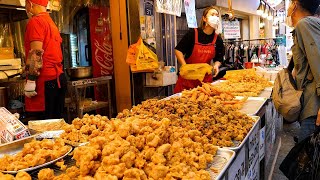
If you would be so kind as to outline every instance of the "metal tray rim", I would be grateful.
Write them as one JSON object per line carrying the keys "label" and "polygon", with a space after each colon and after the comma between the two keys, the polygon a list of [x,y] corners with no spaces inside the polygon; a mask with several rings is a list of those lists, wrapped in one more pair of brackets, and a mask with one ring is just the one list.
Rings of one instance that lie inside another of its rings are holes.
{"label": "metal tray rim", "polygon": [[260,117],[258,116],[254,116],[248,115],[252,118],[257,120],[256,121],[246,136],[242,141],[239,146],[235,147],[224,147],[222,148],[229,149],[235,151],[237,151],[242,148],[249,137],[252,133],[254,129],[258,124],[260,121]]}
{"label": "metal tray rim", "polygon": [[219,173],[217,173],[217,175],[215,179],[216,180],[222,179],[221,178],[229,167],[233,161],[234,157],[235,159],[235,153],[236,155],[235,151],[233,151],[229,149],[222,148],[218,148],[217,155],[219,151],[220,152],[226,152],[232,154],[231,156],[228,160],[224,167],[221,169]]}
{"label": "metal tray rim", "polygon": [[20,171],[24,171],[26,172],[38,169],[54,163],[60,160],[61,159],[62,159],[66,156],[73,150],[72,146],[70,146],[68,145],[70,149],[67,153],[56,159],[45,163],[37,166],[24,169],[23,169],[16,171],[1,171],[2,173],[15,174],[19,172]]}

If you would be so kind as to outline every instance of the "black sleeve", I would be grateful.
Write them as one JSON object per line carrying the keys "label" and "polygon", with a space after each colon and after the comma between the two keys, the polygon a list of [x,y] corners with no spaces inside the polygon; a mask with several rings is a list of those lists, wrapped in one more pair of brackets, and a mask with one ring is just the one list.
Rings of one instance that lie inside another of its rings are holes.
{"label": "black sleeve", "polygon": [[181,51],[185,56],[185,58],[188,58],[192,53],[194,45],[195,39],[195,33],[194,29],[190,29],[183,37],[175,48],[177,50]]}
{"label": "black sleeve", "polygon": [[216,55],[214,59],[213,58],[214,63],[216,61],[220,61],[222,64],[223,60],[223,57],[225,53],[225,51],[223,41],[220,35],[218,35],[216,42]]}

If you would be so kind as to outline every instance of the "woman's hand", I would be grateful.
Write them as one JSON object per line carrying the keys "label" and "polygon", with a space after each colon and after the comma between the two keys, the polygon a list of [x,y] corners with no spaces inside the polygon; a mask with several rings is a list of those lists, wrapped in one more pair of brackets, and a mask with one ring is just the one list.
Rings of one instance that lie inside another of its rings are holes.
{"label": "woman's hand", "polygon": [[219,67],[221,66],[221,62],[217,61],[214,63],[213,69],[214,67],[214,72],[213,77],[216,77],[218,75],[219,71]]}
{"label": "woman's hand", "polygon": [[316,123],[317,126],[320,126],[320,108],[318,111]]}

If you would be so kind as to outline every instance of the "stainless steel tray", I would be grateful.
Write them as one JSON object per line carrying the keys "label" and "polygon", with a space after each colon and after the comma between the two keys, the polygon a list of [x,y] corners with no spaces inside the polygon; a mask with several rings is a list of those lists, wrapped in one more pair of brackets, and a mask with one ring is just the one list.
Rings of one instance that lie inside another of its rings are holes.
{"label": "stainless steel tray", "polygon": [[174,94],[165,98],[161,99],[164,100],[168,100],[175,97],[181,97],[182,93],[177,93],[175,94]]}
{"label": "stainless steel tray", "polygon": [[[211,176],[211,179],[213,180],[217,180],[221,179],[223,175],[226,171],[228,167],[229,167],[235,156],[235,152],[231,150],[220,148],[219,148],[216,155],[214,157],[213,162],[209,164],[209,166],[208,170]],[[215,171],[212,170],[214,169]]]}
{"label": "stainless steel tray", "polygon": [[[268,87],[266,88],[262,91],[260,93],[257,97],[265,98],[269,99],[271,96],[272,91],[273,87]],[[225,82],[228,80],[217,80],[219,81],[216,81],[210,84],[215,85],[216,85],[223,82]],[[274,81],[271,81],[269,82],[274,83]]]}
{"label": "stainless steel tray", "polygon": [[36,135],[33,135],[22,139],[16,140],[15,141],[3,144],[0,145],[0,158],[4,156],[6,154],[13,155],[20,151],[21,151],[22,147],[23,149],[24,144],[28,143],[35,139],[36,139]]}
{"label": "stainless steel tray", "polygon": [[235,151],[237,151],[243,147],[249,137],[252,133],[256,126],[259,125],[260,117],[258,116],[249,116],[252,118],[256,120],[254,124],[251,129],[246,136],[242,141],[242,142],[235,141],[233,142],[237,145],[233,147],[222,147],[228,149]]}
{"label": "stainless steel tray", "polygon": [[[61,159],[62,159],[66,156],[71,152],[73,148],[70,146],[68,147],[70,148],[69,151],[62,156],[56,159],[49,162],[45,163],[44,164],[33,167],[28,168],[19,170],[20,171],[24,171],[26,172],[35,170],[46,166],[54,163],[60,160]],[[3,173],[14,174],[18,173],[18,171],[2,171]]]}
{"label": "stainless steel tray", "polygon": [[55,131],[46,131],[42,133],[38,134],[37,134],[36,138],[39,139],[50,139],[59,138],[60,136],[64,131],[65,130],[59,130]]}
{"label": "stainless steel tray", "polygon": [[28,124],[28,128],[34,130],[38,132],[52,131],[61,130],[63,125],[64,125],[67,123],[63,120],[65,119],[49,119],[45,120],[41,120],[29,121]]}
{"label": "stainless steel tray", "polygon": [[264,89],[259,95],[259,97],[262,97],[270,99],[272,92],[273,87],[272,89],[272,87],[268,87]]}
{"label": "stainless steel tray", "polygon": [[[243,105],[243,106],[239,111],[249,115],[257,115],[257,114],[264,105],[266,103],[267,99],[268,98],[260,97],[248,97],[248,98]],[[238,96],[235,98],[240,100],[244,98],[245,97]]]}
{"label": "stainless steel tray", "polygon": [[69,140],[63,139],[63,140],[65,143],[70,145],[74,147],[78,147],[83,146],[89,143],[90,142],[82,142],[84,143],[77,142],[73,142]]}

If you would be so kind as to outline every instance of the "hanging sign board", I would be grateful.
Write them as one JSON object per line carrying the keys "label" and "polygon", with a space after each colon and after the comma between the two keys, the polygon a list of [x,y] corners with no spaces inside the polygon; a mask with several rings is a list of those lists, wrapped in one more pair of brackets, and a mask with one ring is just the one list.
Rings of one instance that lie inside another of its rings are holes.
{"label": "hanging sign board", "polygon": [[145,0],[144,3],[144,14],[147,16],[153,16],[154,14],[153,9],[154,5],[153,7],[153,1],[149,0]]}
{"label": "hanging sign board", "polygon": [[156,6],[156,12],[161,13],[163,13],[173,15],[180,17],[181,15],[182,4],[182,0],[155,0]]}
{"label": "hanging sign board", "polygon": [[189,29],[190,28],[195,28],[199,27],[197,25],[197,21],[195,7],[195,0],[184,0],[184,4],[186,16],[188,24]]}
{"label": "hanging sign board", "polygon": [[222,21],[223,33],[225,39],[232,39],[241,38],[240,29],[240,22],[238,21]]}

